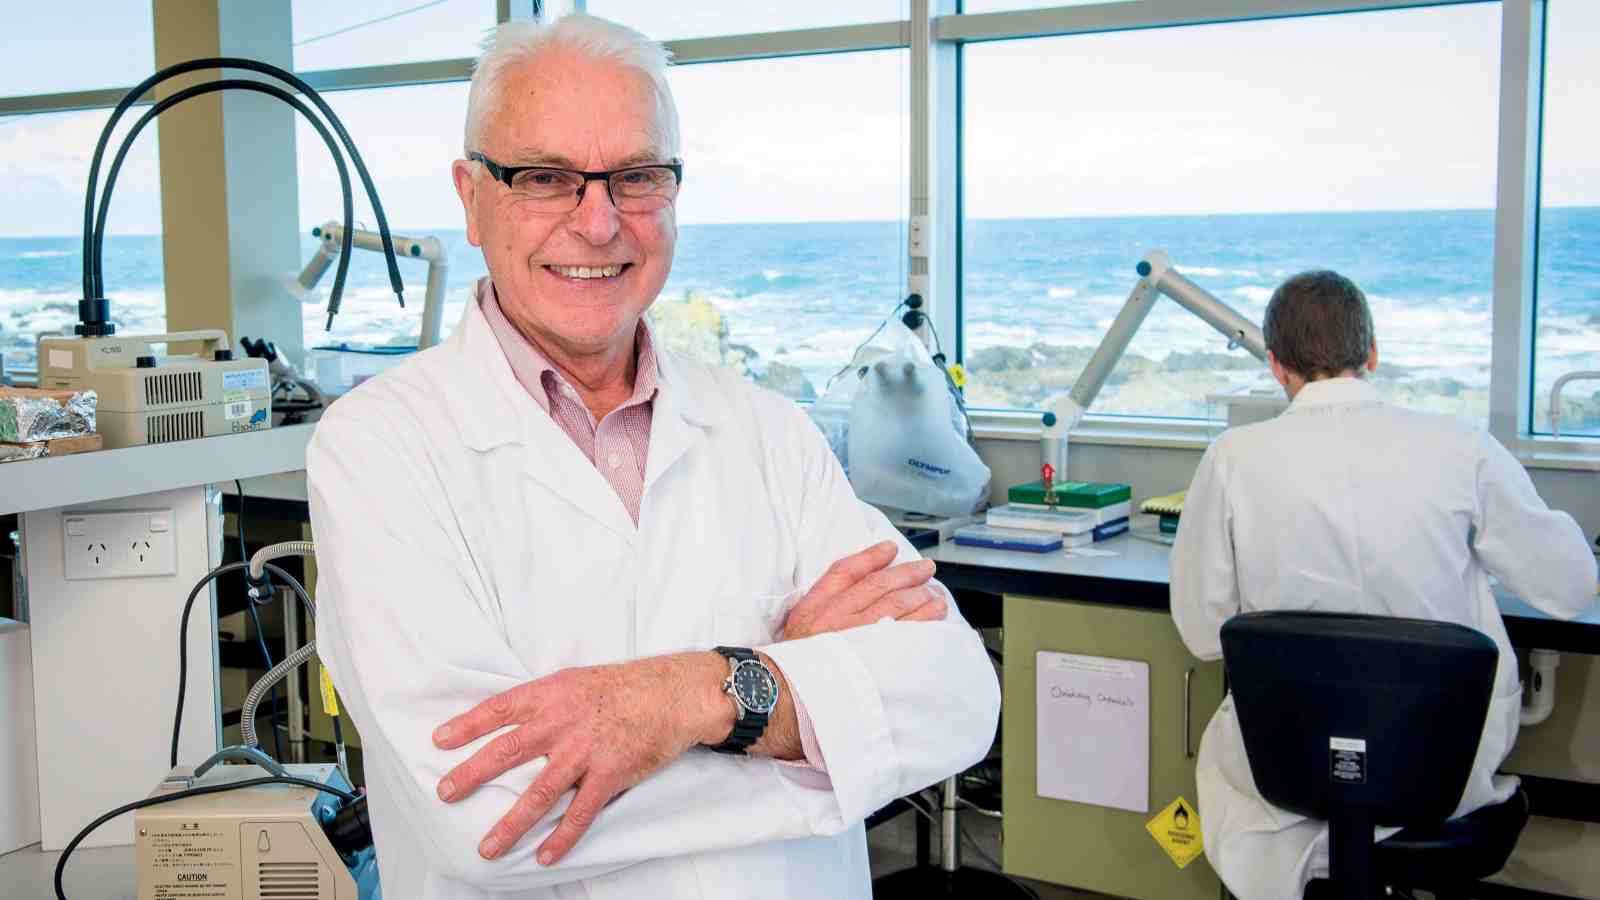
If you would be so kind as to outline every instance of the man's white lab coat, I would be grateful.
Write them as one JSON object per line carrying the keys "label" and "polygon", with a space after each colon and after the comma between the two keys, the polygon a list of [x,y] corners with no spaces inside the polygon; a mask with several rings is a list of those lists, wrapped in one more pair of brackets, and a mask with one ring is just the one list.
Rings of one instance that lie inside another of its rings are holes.
{"label": "man's white lab coat", "polygon": [[[1596,567],[1581,530],[1568,514],[1548,509],[1518,462],[1490,435],[1456,420],[1391,407],[1363,380],[1341,378],[1309,383],[1277,419],[1227,431],[1207,451],[1189,489],[1171,563],[1172,614],[1186,645],[1201,660],[1221,658],[1220,627],[1233,614],[1267,610],[1315,610],[1440,620],[1471,626],[1493,639],[1501,651],[1494,692],[1470,779],[1455,817],[1509,798],[1516,780],[1493,775],[1516,739],[1521,694],[1516,661],[1487,578],[1492,574],[1526,602],[1551,615],[1571,617],[1593,602]],[[1230,696],[1225,699],[1204,733],[1197,765],[1198,803],[1207,858],[1240,900],[1299,900],[1306,882],[1328,874],[1326,825],[1270,806],[1255,790]]]}
{"label": "man's white lab coat", "polygon": [[308,453],[308,481],[318,560],[318,646],[361,736],[384,896],[389,900],[491,897],[694,898],[746,894],[763,898],[867,898],[870,890],[863,818],[892,799],[929,785],[981,759],[994,736],[999,700],[997,678],[976,633],[952,610],[946,622],[881,624],[766,647],[806,705],[830,773],[695,749],[611,802],[567,859],[546,870],[533,857],[572,795],[500,859],[480,859],[476,845],[536,776],[536,764],[515,769],[453,805],[436,799],[435,785],[468,751],[439,751],[429,738],[435,726],[496,694],[557,670],[721,645],[768,646],[790,606],[835,560],[887,538],[899,542],[901,562],[917,556],[878,512],[857,500],[821,435],[795,405],[734,375],[684,360],[657,344],[660,374],[638,527],[601,474],[519,385],[475,302],[450,340],[344,397],[322,418]]}

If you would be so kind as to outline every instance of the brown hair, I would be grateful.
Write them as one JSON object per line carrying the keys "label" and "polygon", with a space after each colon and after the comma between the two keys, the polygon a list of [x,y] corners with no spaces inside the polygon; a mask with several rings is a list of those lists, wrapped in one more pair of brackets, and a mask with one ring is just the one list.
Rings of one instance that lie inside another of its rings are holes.
{"label": "brown hair", "polygon": [[1353,282],[1333,270],[1303,272],[1290,278],[1275,290],[1267,306],[1263,324],[1263,334],[1267,347],[1284,367],[1309,380],[1336,376],[1348,370],[1362,373],[1374,341],[1374,325],[1365,295]]}

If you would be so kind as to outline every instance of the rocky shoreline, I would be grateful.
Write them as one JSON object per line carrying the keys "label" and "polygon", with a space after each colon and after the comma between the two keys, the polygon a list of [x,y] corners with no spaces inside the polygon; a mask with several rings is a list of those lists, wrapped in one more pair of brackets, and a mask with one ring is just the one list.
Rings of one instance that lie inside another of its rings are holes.
{"label": "rocky shoreline", "polygon": [[[1133,353],[1125,354],[1092,406],[1096,412],[1169,417],[1203,418],[1222,415],[1204,402],[1205,395],[1236,392],[1253,387],[1276,388],[1262,365],[1244,353],[1174,352],[1159,360]],[[763,359],[759,351],[735,341],[727,318],[708,297],[692,291],[678,297],[658,300],[648,313],[656,336],[667,346],[704,362],[729,367],[763,385],[795,400],[814,400],[820,391],[803,369],[777,360]],[[1073,384],[1094,352],[1094,346],[1035,342],[1030,345],[980,348],[968,357],[966,397],[970,408],[1037,409]],[[1391,402],[1410,408],[1461,417],[1473,422],[1488,422],[1489,389],[1449,378],[1429,377],[1412,368],[1383,363],[1371,379]],[[1562,400],[1562,426],[1565,433],[1600,433],[1600,382],[1569,388]],[[1542,430],[1548,428],[1548,396],[1535,397],[1535,421]]]}

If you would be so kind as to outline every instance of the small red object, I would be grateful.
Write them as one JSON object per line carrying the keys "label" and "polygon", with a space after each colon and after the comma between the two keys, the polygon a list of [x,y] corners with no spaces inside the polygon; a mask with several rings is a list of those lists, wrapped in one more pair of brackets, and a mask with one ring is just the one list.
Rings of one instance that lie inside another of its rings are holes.
{"label": "small red object", "polygon": [[1053,484],[1055,470],[1051,464],[1044,463],[1041,470],[1043,485],[1048,490]]}

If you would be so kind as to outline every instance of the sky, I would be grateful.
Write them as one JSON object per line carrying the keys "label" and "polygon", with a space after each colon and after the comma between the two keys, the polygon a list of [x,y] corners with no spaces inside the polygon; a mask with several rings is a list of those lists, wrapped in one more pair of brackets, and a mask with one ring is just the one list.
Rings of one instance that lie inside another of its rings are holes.
{"label": "sky", "polygon": [[[1479,4],[979,44],[966,48],[966,210],[984,218],[1489,207],[1494,203],[1500,16],[1498,3]],[[901,219],[907,204],[908,52],[894,50],[805,58],[684,66],[670,73],[683,125],[685,184],[679,206],[681,223]],[[327,95],[366,158],[394,227],[438,230],[462,227],[448,166],[460,154],[465,84],[338,92]],[[0,29],[11,36],[0,93],[12,95],[132,85],[154,68],[147,3],[62,0],[0,11]],[[493,17],[494,0],[382,0],[334,7],[293,0],[296,69],[307,70],[471,55]],[[1547,78],[1543,198],[1549,205],[1600,205],[1600,122],[1587,111],[1600,102],[1600,2],[1552,0]],[[83,183],[105,111],[0,118],[0,180],[8,185],[9,215],[0,222],[0,235],[73,235],[81,229]],[[590,11],[618,18],[658,38],[890,20],[905,16],[905,0],[818,3],[722,2],[672,9],[656,0],[590,0]],[[108,228],[114,233],[154,233],[161,227],[154,130],[142,134],[119,182]],[[302,231],[339,214],[337,179],[321,142],[303,123],[297,133]],[[1006,0],[973,0],[987,10],[1012,5]],[[372,222],[360,199],[356,218]]]}

